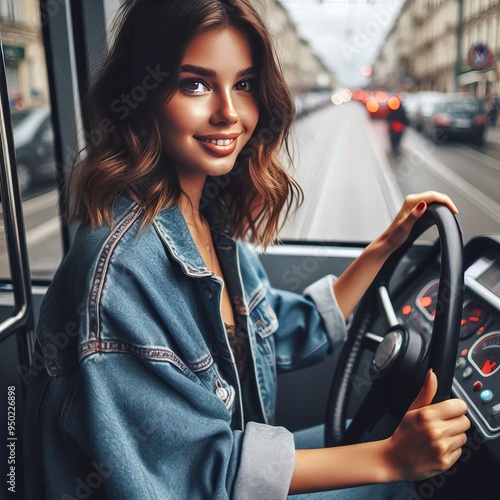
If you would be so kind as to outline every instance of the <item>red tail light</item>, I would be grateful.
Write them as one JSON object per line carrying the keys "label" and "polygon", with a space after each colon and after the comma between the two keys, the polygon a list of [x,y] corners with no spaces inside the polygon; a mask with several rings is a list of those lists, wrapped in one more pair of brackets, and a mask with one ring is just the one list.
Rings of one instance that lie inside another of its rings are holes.
{"label": "red tail light", "polygon": [[480,126],[486,126],[488,122],[487,116],[485,115],[479,115],[474,118],[473,121],[474,124]]}
{"label": "red tail light", "polygon": [[436,126],[451,126],[452,122],[452,120],[448,115],[444,114],[439,114],[434,117],[434,122]]}
{"label": "red tail light", "polygon": [[390,122],[390,129],[394,132],[398,133],[402,133],[403,132],[405,127],[403,122],[395,120]]}

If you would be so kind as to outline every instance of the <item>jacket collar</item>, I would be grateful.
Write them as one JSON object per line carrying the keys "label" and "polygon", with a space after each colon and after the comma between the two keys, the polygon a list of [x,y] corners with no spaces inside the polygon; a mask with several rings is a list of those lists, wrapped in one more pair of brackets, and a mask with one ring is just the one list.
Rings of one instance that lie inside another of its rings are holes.
{"label": "jacket collar", "polygon": [[193,239],[183,215],[177,204],[161,211],[152,223],[172,255],[181,265],[186,273],[190,275],[203,276],[212,274],[210,270],[206,267]]}
{"label": "jacket collar", "polygon": [[[171,207],[161,210],[153,222],[153,226],[168,249],[175,260],[177,260],[186,274],[198,277],[209,276],[213,274],[206,266],[200,254],[192,237],[185,219],[178,205],[174,203]],[[212,234],[214,239],[214,245],[217,251],[220,244],[226,250],[236,248],[236,242],[225,233],[219,233],[212,229]],[[136,203],[126,196],[120,196],[116,202],[115,207],[115,212],[129,211],[137,207]],[[211,209],[203,210],[203,212],[212,228],[214,224],[214,213]]]}

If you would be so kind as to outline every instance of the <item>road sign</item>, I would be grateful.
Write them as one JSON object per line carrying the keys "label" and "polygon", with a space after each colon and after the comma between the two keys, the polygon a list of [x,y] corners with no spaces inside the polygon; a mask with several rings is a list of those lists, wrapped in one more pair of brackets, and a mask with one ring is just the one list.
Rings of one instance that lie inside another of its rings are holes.
{"label": "road sign", "polygon": [[477,44],[472,46],[469,53],[469,60],[471,67],[477,70],[481,70],[490,67],[493,60],[493,54],[489,47],[484,44]]}

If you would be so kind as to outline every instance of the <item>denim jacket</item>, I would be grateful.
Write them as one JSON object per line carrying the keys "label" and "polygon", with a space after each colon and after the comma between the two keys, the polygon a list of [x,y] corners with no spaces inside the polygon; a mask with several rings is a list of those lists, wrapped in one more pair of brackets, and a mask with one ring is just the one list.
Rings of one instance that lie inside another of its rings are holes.
{"label": "denim jacket", "polygon": [[272,288],[256,254],[247,246],[214,231],[214,243],[236,315],[243,322],[252,353],[246,369],[251,370],[259,421],[245,422],[240,382],[221,315],[222,280],[207,269],[196,247],[178,205],[161,211],[152,225],[140,232],[141,208],[126,198],[120,198],[115,205],[115,224],[94,230],[81,226],[44,299],[37,327],[37,345],[33,356],[25,414],[25,499],[51,499],[102,498],[113,499],[286,499],[295,459],[293,435],[285,428],[274,426],[277,374],[319,361],[335,343],[345,338],[345,324],[332,290],[333,277],[327,277],[310,286],[303,296]]}

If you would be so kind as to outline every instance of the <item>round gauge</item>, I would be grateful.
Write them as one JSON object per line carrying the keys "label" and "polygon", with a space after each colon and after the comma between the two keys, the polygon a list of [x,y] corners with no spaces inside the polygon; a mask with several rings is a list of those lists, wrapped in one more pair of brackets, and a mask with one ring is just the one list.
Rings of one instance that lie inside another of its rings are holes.
{"label": "round gauge", "polygon": [[468,354],[470,363],[480,372],[482,376],[487,377],[492,375],[500,369],[500,331],[495,331],[483,336],[474,343]]}
{"label": "round gauge", "polygon": [[460,330],[460,339],[465,339],[476,333],[485,322],[487,316],[483,305],[476,300],[469,300],[464,302]]}
{"label": "round gauge", "polygon": [[420,310],[429,320],[433,320],[435,315],[437,304],[437,299],[439,283],[439,280],[433,280],[423,287],[417,296],[416,303],[417,306]]}

